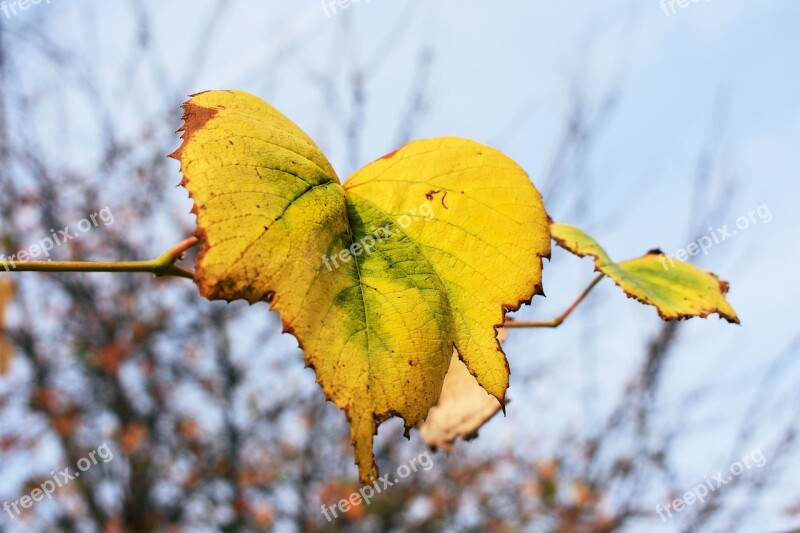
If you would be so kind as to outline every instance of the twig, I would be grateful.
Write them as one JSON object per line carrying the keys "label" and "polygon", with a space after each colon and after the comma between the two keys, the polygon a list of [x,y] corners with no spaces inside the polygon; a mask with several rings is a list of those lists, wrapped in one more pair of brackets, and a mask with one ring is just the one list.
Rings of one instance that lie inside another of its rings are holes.
{"label": "twig", "polygon": [[199,239],[193,236],[175,245],[156,259],[145,261],[99,262],[77,261],[38,261],[18,262],[11,260],[0,261],[0,268],[4,268],[7,272],[16,271],[61,272],[149,272],[159,276],[175,276],[194,280],[194,273],[179,266],[175,263],[181,259],[187,250],[199,243]]}
{"label": "twig", "polygon": [[561,324],[585,298],[604,276],[604,274],[599,274],[583,292],[572,304],[569,308],[556,318],[550,321],[545,322],[527,321],[516,321],[508,317],[504,323],[504,327],[509,328],[524,328],[545,327],[554,328],[560,326]]}

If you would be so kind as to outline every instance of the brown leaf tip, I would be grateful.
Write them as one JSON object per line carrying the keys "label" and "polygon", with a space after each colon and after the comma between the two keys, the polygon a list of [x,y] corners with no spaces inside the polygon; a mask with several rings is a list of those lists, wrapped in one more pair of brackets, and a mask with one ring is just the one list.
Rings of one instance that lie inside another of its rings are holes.
{"label": "brown leaf tip", "polygon": [[395,155],[402,147],[401,147],[390,152],[379,158],[379,160],[384,160],[389,159]]}
{"label": "brown leaf tip", "polygon": [[182,117],[184,124],[178,131],[182,132],[181,138],[183,142],[179,148],[168,156],[182,162],[182,153],[185,147],[191,139],[195,132],[203,128],[209,120],[210,120],[217,114],[217,110],[204,107],[194,104],[190,101],[183,104],[184,113]]}
{"label": "brown leaf tip", "polygon": [[724,280],[718,279],[720,289],[723,294],[727,294],[728,292],[730,287],[728,282]]}

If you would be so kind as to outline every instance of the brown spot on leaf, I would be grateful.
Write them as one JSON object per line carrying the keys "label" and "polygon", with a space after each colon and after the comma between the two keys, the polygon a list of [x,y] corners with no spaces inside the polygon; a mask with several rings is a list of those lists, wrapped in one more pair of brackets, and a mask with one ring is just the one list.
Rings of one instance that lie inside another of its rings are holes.
{"label": "brown spot on leaf", "polygon": [[445,203],[445,198],[447,194],[447,191],[436,190],[432,190],[428,192],[427,192],[425,196],[428,201],[433,201],[436,194],[442,193],[441,201],[442,205],[445,209],[448,209]]}

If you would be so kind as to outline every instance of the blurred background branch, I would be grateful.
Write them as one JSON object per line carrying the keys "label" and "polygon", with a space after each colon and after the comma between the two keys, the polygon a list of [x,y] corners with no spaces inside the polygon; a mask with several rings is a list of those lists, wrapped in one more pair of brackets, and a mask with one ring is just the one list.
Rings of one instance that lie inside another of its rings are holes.
{"label": "blurred background branch", "polygon": [[[763,350],[752,360],[741,336],[707,322],[661,323],[651,311],[599,288],[559,331],[517,332],[505,345],[513,372],[508,417],[492,419],[475,442],[457,442],[451,454],[433,454],[435,465],[329,523],[319,511],[358,490],[346,421],[335,405],[325,401],[295,344],[266,307],[205,301],[190,283],[131,274],[0,274],[0,500],[15,500],[107,441],[115,459],[91,469],[47,500],[0,522],[3,531],[516,531],[752,530],[766,523],[790,526],[800,512],[800,498],[783,471],[796,463],[797,327],[783,319],[771,330],[750,313],[749,338]],[[576,49],[514,45],[547,29],[546,16],[530,17],[505,7],[463,7],[441,2],[361,3],[327,19],[316,2],[243,9],[220,0],[168,6],[152,2],[115,0],[102,7],[79,2],[37,6],[0,22],[0,250],[9,254],[104,206],[113,210],[115,221],[52,251],[59,262],[150,257],[195,231],[176,164],[165,157],[178,145],[179,107],[188,93],[207,88],[243,88],[264,97],[301,122],[340,168],[349,171],[413,138],[455,133],[480,139],[497,130],[496,146],[520,160],[544,194],[553,218],[610,234],[620,257],[634,257],[664,238],[691,241],[707,227],[735,217],[735,195],[762,203],[765,192],[746,188],[729,139],[732,100],[716,89],[712,115],[699,118],[708,133],[690,150],[672,147],[668,159],[680,168],[598,156],[644,150],[637,124],[652,101],[643,102],[637,81],[652,75],[635,54],[646,15],[622,1],[592,14]],[[664,523],[654,511],[759,446],[768,462]],[[557,65],[563,97],[549,138],[533,126],[554,103],[532,83],[526,62],[538,54]],[[771,276],[743,236],[712,261],[740,291],[750,286],[747,257],[759,280]],[[416,433],[406,442],[399,423],[387,425],[376,440],[377,462],[388,472],[426,449]],[[546,290],[571,298],[591,267],[557,252],[545,273]],[[553,295],[516,314],[519,325],[555,315],[570,302]],[[698,4],[682,20],[723,6]],[[503,24],[476,26],[474,20],[496,14]],[[670,220],[656,232],[643,221],[651,217]],[[658,197],[665,186],[692,200]],[[482,50],[501,45],[507,57]]]}

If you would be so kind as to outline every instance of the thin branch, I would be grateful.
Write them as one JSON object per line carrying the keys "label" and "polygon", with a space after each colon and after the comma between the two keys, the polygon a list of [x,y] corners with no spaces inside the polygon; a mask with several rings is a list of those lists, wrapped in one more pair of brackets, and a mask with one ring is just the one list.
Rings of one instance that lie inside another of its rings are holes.
{"label": "thin branch", "polygon": [[13,260],[0,260],[0,268],[5,268],[6,272],[17,271],[60,272],[148,272],[159,276],[171,276],[194,279],[194,273],[179,266],[175,263],[181,259],[186,251],[199,243],[199,239],[193,236],[182,241],[171,248],[156,259],[145,261],[100,262],[78,261],[39,261],[17,262]]}
{"label": "thin branch", "polygon": [[560,326],[563,322],[586,297],[605,275],[600,273],[575,301],[571,305],[569,308],[556,318],[550,321],[545,322],[527,321],[516,321],[510,318],[506,319],[504,323],[504,327],[509,328],[526,328],[543,327],[554,328]]}

